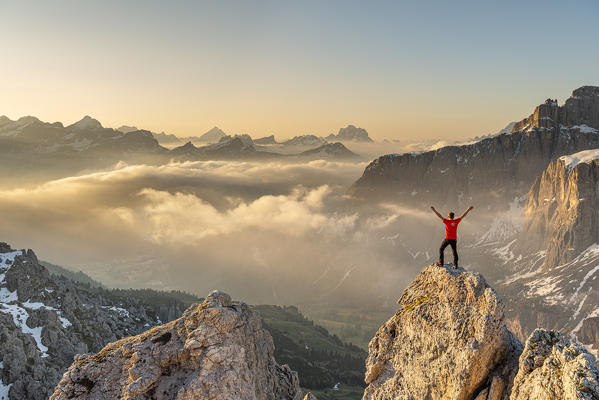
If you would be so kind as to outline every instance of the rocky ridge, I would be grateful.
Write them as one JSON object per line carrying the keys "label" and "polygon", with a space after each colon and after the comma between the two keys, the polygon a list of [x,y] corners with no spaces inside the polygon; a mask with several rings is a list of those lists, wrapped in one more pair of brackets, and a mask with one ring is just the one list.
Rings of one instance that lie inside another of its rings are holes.
{"label": "rocky ridge", "polygon": [[324,159],[329,158],[343,159],[350,158],[355,158],[359,156],[357,154],[352,152],[348,149],[340,142],[334,143],[328,143],[313,149],[302,152],[297,156],[302,157],[315,157]]}
{"label": "rocky ridge", "polygon": [[538,128],[552,130],[560,128],[577,127],[582,130],[599,129],[599,87],[593,86],[583,86],[573,91],[571,97],[566,99],[563,106],[559,106],[557,100],[547,99],[544,104],[537,106],[531,115],[514,125],[511,132],[517,132],[522,130]]}
{"label": "rocky ridge", "polygon": [[80,355],[64,375],[50,399],[119,399],[123,398],[200,399],[294,400],[302,398],[297,375],[287,367],[277,364],[273,357],[274,347],[270,334],[261,327],[260,319],[244,303],[232,302],[229,296],[221,292],[212,292],[201,305],[193,305],[179,319],[136,336],[130,337],[109,345],[96,355]]}
{"label": "rocky ridge", "polygon": [[357,198],[380,200],[392,197],[406,203],[445,198],[448,206],[460,206],[463,201],[505,206],[510,201],[525,194],[538,176],[551,161],[561,156],[584,150],[599,148],[599,87],[585,86],[574,91],[562,108],[554,101],[539,106],[530,117],[515,125],[511,132],[487,138],[472,144],[460,146],[449,146],[421,153],[391,154],[380,157],[369,164],[362,175],[349,190],[350,194]]}

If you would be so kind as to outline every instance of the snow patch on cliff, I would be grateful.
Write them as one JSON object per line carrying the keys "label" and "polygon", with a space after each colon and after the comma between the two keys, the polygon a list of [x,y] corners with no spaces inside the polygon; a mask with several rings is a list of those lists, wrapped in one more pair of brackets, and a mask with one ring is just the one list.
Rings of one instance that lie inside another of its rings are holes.
{"label": "snow patch on cliff", "polygon": [[592,149],[583,151],[573,154],[560,157],[560,160],[564,162],[566,168],[569,172],[580,163],[588,163],[594,160],[599,158],[599,149]]}
{"label": "snow patch on cliff", "polygon": [[43,327],[39,327],[31,328],[26,323],[29,317],[28,312],[23,308],[16,304],[2,304],[3,309],[0,309],[0,312],[7,313],[12,315],[14,324],[25,334],[31,335],[36,342],[38,348],[42,355],[41,357],[44,358],[48,356],[47,352],[49,348],[42,344],[41,335]]}

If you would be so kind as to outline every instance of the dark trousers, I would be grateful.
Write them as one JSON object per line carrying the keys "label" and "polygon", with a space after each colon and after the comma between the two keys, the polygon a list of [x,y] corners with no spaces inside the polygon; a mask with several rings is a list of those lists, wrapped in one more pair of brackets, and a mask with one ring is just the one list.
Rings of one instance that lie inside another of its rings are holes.
{"label": "dark trousers", "polygon": [[451,246],[452,251],[454,259],[454,264],[457,268],[458,264],[457,242],[457,240],[455,239],[448,239],[446,238],[442,243],[439,249],[439,260],[441,264],[444,264],[444,251],[447,246]]}

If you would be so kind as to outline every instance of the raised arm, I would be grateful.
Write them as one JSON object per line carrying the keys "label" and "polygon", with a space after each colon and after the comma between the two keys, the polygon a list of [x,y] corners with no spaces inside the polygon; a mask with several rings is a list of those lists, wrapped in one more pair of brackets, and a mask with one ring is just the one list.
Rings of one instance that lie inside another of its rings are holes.
{"label": "raised arm", "polygon": [[473,208],[473,206],[469,206],[469,207],[460,218],[463,219]]}
{"label": "raised arm", "polygon": [[443,220],[443,218],[440,213],[438,213],[436,209],[435,210],[434,206],[431,206],[431,210],[442,220]]}

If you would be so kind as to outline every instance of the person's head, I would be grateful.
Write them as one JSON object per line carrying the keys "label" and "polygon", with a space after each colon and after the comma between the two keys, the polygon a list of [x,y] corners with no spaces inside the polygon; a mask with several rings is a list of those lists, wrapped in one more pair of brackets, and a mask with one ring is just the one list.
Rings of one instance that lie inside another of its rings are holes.
{"label": "person's head", "polygon": [[455,214],[453,213],[455,212],[449,212],[448,217],[449,215],[449,219],[454,219]]}

